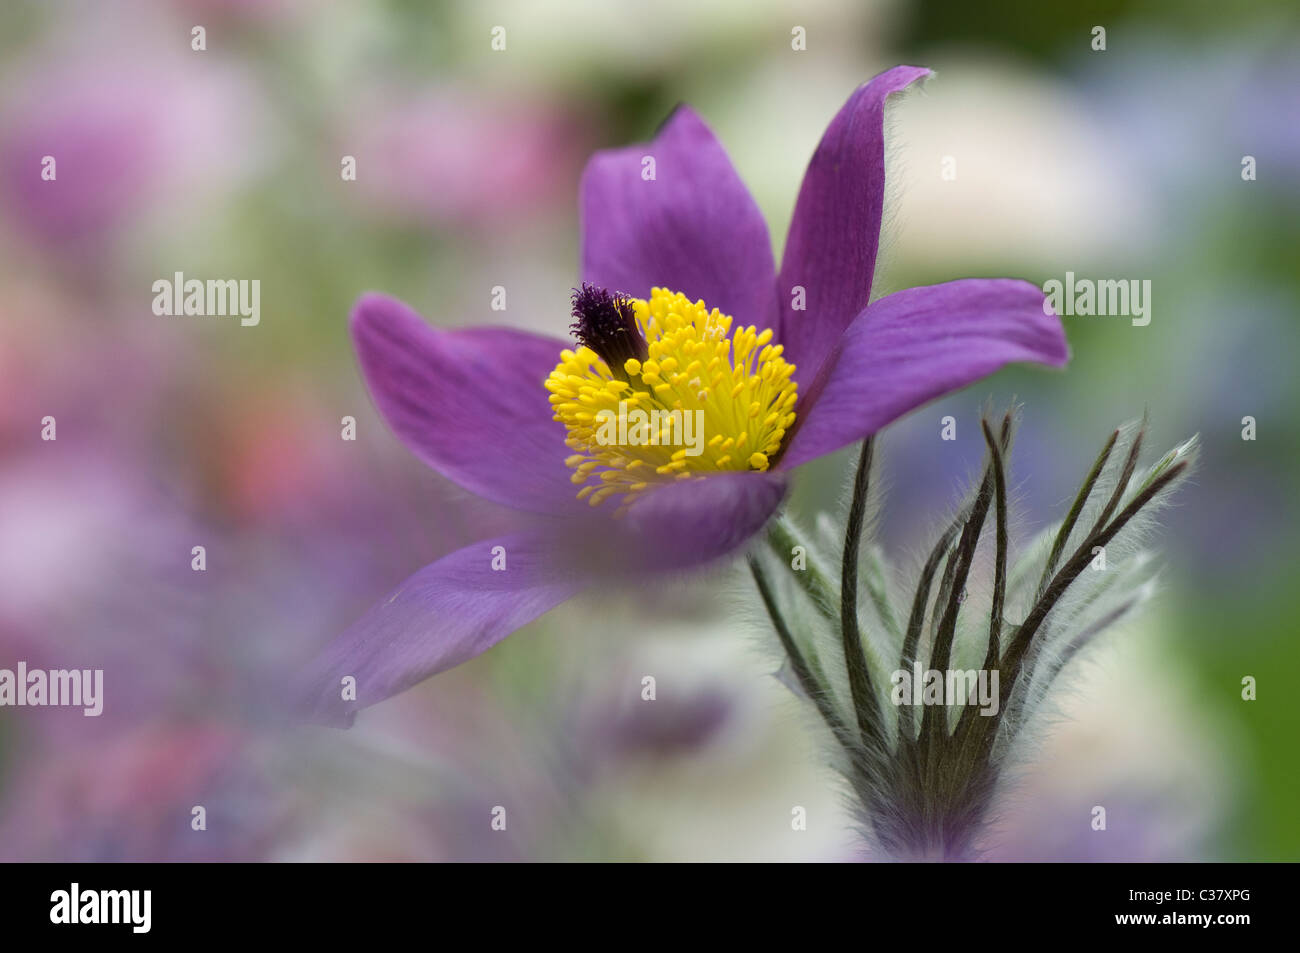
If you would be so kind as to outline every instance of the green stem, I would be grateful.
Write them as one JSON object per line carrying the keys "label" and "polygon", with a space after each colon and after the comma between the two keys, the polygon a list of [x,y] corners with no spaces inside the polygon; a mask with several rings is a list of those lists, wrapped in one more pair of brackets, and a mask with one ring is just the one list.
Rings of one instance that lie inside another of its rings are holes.
{"label": "green stem", "polygon": [[1054,573],[1067,541],[1107,462],[1119,436],[1119,430],[1114,430],[1094,463],[1075,499],[1057,534],[1041,575],[1036,592],[1040,596]]}
{"label": "green stem", "polygon": [[813,703],[824,721],[841,744],[853,755],[849,731],[832,706],[828,688],[815,675],[799,648],[777,604],[770,582],[755,556],[749,556],[748,564],[773,627],[790,662],[792,670],[803,692]]}
{"label": "green stem", "polygon": [[[807,552],[807,547],[803,547],[805,552],[806,569],[794,570],[793,575],[800,588],[804,590],[818,610],[827,618],[833,620],[838,618],[839,608],[837,595],[829,577]],[[778,517],[769,524],[766,537],[771,550],[783,564],[789,565],[794,550],[800,543],[783,517]]]}
{"label": "green stem", "polygon": [[840,631],[845,663],[859,731],[866,742],[879,741],[880,730],[878,714],[867,661],[862,647],[857,610],[858,566],[861,538],[864,526],[873,450],[873,440],[869,438],[864,441],[858,465],[847,524],[842,562]]}

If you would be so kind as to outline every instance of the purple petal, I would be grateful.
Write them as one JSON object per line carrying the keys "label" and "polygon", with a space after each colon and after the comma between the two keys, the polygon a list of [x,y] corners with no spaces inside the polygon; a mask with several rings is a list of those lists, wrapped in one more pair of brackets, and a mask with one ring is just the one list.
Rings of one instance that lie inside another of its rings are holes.
{"label": "purple petal", "polygon": [[435,329],[401,301],[369,293],[359,300],[352,315],[352,333],[359,361],[377,407],[395,433],[419,458],[470,492],[510,507],[545,513],[577,505],[565,458],[570,452],[564,444],[564,425],[554,421],[543,382],[557,362],[565,342],[507,328],[478,328],[447,331]]}
{"label": "purple petal", "polygon": [[[787,482],[782,474],[745,472],[718,475],[670,485],[650,493],[618,520],[609,512],[592,510],[581,518],[562,520],[463,548],[416,572],[337,638],[310,667],[300,705],[312,719],[329,724],[348,724],[357,710],[376,703],[481,653],[518,628],[591,585],[653,582],[654,574],[685,569],[717,559],[743,546],[769,519],[784,496]],[[343,677],[356,678],[356,700],[342,698]],[[505,569],[493,569],[494,547],[504,548]]]}
{"label": "purple petal", "polygon": [[640,567],[655,570],[684,569],[708,562],[735,551],[764,526],[780,504],[788,487],[782,474],[749,471],[718,474],[676,483],[655,491],[631,507],[619,523],[620,537]]}
{"label": "purple petal", "polygon": [[[764,218],[711,131],[689,107],[678,107],[652,143],[599,152],[588,162],[581,184],[582,280],[644,298],[653,287],[666,287],[731,315],[742,325],[774,327],[777,317],[772,250]],[[643,157],[654,157],[654,179],[643,178]]]}
{"label": "purple petal", "polygon": [[1060,319],[1044,311],[1044,294],[1028,282],[1008,279],[968,279],[898,292],[874,302],[849,325],[807,394],[801,394],[795,412],[802,413],[780,467],[793,467],[865,437],[926,402],[967,385],[1013,361],[1030,361],[1061,367],[1069,358]]}
{"label": "purple petal", "polygon": [[[930,73],[927,69],[899,65],[856,89],[825,131],[805,173],[787,239],[778,285],[778,295],[782,312],[780,338],[788,357],[799,368],[798,381],[811,381],[842,332],[868,304],[879,243],[885,179],[883,111],[887,97]],[[805,310],[791,310],[794,287],[803,287]]]}
{"label": "purple petal", "polygon": [[[306,683],[304,706],[313,719],[329,724],[349,724],[357,710],[379,702],[487,650],[503,638],[577,593],[582,586],[554,570],[553,549],[548,532],[528,531],[483,541],[449,554],[412,575],[337,638],[312,665]],[[356,701],[343,699],[343,677],[354,676]],[[492,568],[496,558],[504,558],[504,569]]]}

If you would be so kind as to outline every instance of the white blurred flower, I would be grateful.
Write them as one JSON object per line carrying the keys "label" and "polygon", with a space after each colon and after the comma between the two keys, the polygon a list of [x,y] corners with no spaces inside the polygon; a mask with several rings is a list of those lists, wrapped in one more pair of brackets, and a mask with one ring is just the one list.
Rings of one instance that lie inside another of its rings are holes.
{"label": "white blurred flower", "polygon": [[[896,103],[896,111],[906,111],[906,122],[895,121],[898,137],[890,171],[892,241],[881,247],[888,258],[946,272],[953,265],[969,267],[1011,260],[1051,272],[1099,259],[1113,261],[1143,247],[1154,228],[1143,179],[1083,99],[1050,78],[1002,63],[939,55],[922,59],[937,72],[921,94]],[[945,159],[949,157],[956,177],[944,178]]]}

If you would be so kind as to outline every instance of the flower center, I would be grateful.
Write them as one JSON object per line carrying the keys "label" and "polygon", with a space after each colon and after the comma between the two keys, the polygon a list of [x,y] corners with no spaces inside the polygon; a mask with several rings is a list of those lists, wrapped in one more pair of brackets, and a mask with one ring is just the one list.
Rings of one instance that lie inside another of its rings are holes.
{"label": "flower center", "polygon": [[629,298],[586,285],[574,292],[574,333],[580,344],[575,350],[565,349],[546,382],[555,419],[567,427],[566,443],[575,453],[566,459],[580,498],[595,506],[612,496],[623,496],[623,507],[649,486],[725,471],[766,470],[795,418],[796,384],[791,378],[796,366],[785,361],[770,329],[759,332],[752,326],[731,330],[733,318],[667,289],[653,288],[649,300]]}

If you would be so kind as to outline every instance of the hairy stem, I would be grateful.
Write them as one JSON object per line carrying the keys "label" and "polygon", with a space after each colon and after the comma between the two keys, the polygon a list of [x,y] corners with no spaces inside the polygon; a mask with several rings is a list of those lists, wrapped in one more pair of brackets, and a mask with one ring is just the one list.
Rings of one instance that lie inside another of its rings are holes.
{"label": "hairy stem", "polygon": [[[828,619],[836,620],[838,613],[838,602],[831,579],[812,558],[805,547],[806,568],[795,573],[796,582],[808,595],[817,609]],[[784,518],[778,517],[769,524],[766,537],[770,549],[783,564],[789,565],[793,550],[800,545]]]}
{"label": "hairy stem", "polygon": [[1051,581],[1044,594],[1030,610],[1009,648],[1004,663],[1011,677],[1000,680],[1001,705],[1004,709],[1020,671],[1025,655],[1036,632],[1057,601],[1092,560],[1092,547],[1104,546],[1161,490],[1187,469],[1187,464],[1183,462],[1175,465],[1163,473],[1134,498],[1107,527],[1090,535]]}
{"label": "hairy stem", "polygon": [[797,681],[804,693],[813,703],[823,720],[836,738],[845,748],[852,758],[857,756],[851,741],[851,733],[834,709],[827,689],[814,674],[794,638],[776,601],[772,587],[766,573],[754,556],[749,556],[748,564],[761,598]]}
{"label": "hairy stem", "polygon": [[879,714],[865,654],[861,642],[857,611],[858,567],[861,538],[864,525],[873,451],[873,440],[869,437],[863,443],[854,484],[846,531],[842,561],[840,629],[843,653],[859,730],[866,741],[878,741],[880,737]]}
{"label": "hairy stem", "polygon": [[991,466],[994,476],[996,539],[996,556],[994,590],[990,618],[988,644],[985,665],[986,670],[995,667],[1000,657],[1000,639],[1006,588],[1008,546],[1006,484],[1004,460],[987,421],[983,419],[981,426],[991,458]]}
{"label": "hairy stem", "polygon": [[1055,539],[1037,588],[1040,595],[1054,572],[1061,555],[1072,531],[1119,437],[1119,430],[1115,429],[1112,433],[1082,485]]}

